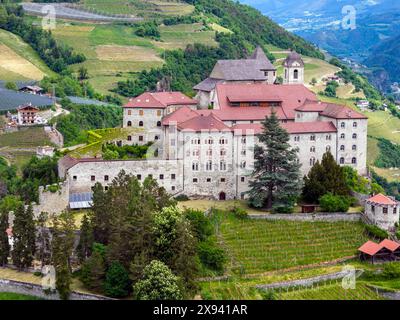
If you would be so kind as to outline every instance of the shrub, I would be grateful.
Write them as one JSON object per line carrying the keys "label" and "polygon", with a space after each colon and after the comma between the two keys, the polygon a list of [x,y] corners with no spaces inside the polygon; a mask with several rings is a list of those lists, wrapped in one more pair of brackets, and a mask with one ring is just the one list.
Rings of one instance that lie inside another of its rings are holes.
{"label": "shrub", "polygon": [[231,211],[236,218],[240,219],[244,219],[248,218],[248,214],[246,210],[235,205],[231,210]]}
{"label": "shrub", "polygon": [[104,291],[107,296],[118,298],[128,296],[129,293],[130,283],[129,275],[125,268],[118,262],[113,262],[110,267],[107,271],[105,280],[104,285]]}
{"label": "shrub", "polygon": [[190,209],[186,209],[185,214],[186,218],[190,221],[192,227],[193,233],[197,238],[200,241],[204,241],[213,234],[213,226],[210,220],[206,217],[202,211]]}
{"label": "shrub", "polygon": [[188,196],[184,194],[180,194],[182,195],[177,195],[179,196],[175,197],[175,200],[181,202],[188,201],[190,200]]}
{"label": "shrub", "polygon": [[222,272],[224,268],[224,264],[226,260],[226,258],[224,250],[218,247],[215,242],[210,240],[205,242],[201,242],[198,246],[198,253],[200,260],[202,264],[211,269],[220,272]]}
{"label": "shrub", "polygon": [[366,225],[365,228],[368,233],[368,234],[381,240],[388,238],[388,232],[382,229],[375,225]]}
{"label": "shrub", "polygon": [[350,197],[344,196],[336,196],[330,193],[323,195],[319,200],[319,201],[322,211],[327,212],[347,212],[349,208],[353,201],[354,200]]}
{"label": "shrub", "polygon": [[386,263],[383,268],[382,276],[386,279],[393,279],[400,278],[400,263],[396,262],[392,262],[390,263]]}
{"label": "shrub", "polygon": [[259,290],[261,296],[263,300],[276,300],[276,296],[274,292],[275,291],[269,290]]}
{"label": "shrub", "polygon": [[273,207],[272,212],[273,213],[290,214],[294,212],[294,208],[293,206],[283,205],[277,205]]}
{"label": "shrub", "polygon": [[57,184],[53,185],[51,185],[48,187],[48,191],[52,193],[55,193],[60,190],[60,186]]}

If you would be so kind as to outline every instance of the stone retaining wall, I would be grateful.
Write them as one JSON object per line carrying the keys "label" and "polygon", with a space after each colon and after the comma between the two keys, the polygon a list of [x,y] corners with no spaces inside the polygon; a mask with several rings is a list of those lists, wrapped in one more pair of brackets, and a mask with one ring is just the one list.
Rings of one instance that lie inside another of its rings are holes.
{"label": "stone retaining wall", "polygon": [[385,289],[370,285],[367,287],[369,287],[374,290],[376,290],[377,293],[383,297],[390,300],[400,300],[400,291],[393,291],[385,290]]}
{"label": "stone retaining wall", "polygon": [[[47,300],[60,300],[58,293],[46,294],[43,290],[42,286],[35,284],[4,279],[0,279],[0,292],[5,292],[21,294],[33,296]],[[70,296],[70,300],[115,300],[110,298],[98,295],[88,294],[77,292],[72,292]]]}
{"label": "stone retaining wall", "polygon": [[354,213],[350,214],[346,213],[316,213],[314,214],[249,214],[249,218],[253,219],[276,220],[299,221],[305,221],[303,222],[312,221],[319,221],[332,222],[345,221],[356,222],[361,221],[362,215],[361,213]]}

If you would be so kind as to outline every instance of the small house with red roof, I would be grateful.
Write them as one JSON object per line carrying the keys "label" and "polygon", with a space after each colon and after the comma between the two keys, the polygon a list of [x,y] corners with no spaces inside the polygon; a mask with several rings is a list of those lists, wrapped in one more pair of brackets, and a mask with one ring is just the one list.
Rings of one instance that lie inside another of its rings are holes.
{"label": "small house with red roof", "polygon": [[393,198],[382,194],[378,194],[368,199],[365,203],[365,214],[368,219],[367,220],[381,228],[388,231],[394,231],[395,227],[399,222],[400,216],[400,203]]}
{"label": "small house with red roof", "polygon": [[379,244],[383,247],[391,251],[393,256],[393,259],[398,260],[396,259],[400,259],[400,243],[393,241],[394,240],[385,239]]}
{"label": "small house with red roof", "polygon": [[384,246],[380,244],[378,244],[372,241],[367,241],[366,243],[361,246],[358,250],[360,255],[360,259],[364,261],[371,261],[372,263],[376,262],[387,261],[392,261],[393,259],[392,251]]}

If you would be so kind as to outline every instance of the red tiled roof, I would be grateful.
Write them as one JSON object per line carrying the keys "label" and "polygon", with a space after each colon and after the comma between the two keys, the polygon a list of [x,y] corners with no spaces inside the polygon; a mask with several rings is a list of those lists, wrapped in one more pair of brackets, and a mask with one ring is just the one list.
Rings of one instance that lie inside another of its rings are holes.
{"label": "red tiled roof", "polygon": [[266,94],[262,92],[255,92],[257,93],[251,95],[245,94],[241,92],[235,93],[237,92],[233,92],[226,96],[230,102],[281,102],[282,100],[279,96],[272,94],[268,93]]}
{"label": "red tiled roof", "polygon": [[183,122],[200,115],[197,111],[193,110],[188,107],[184,107],[180,108],[164,117],[162,121],[162,125],[176,124]]}
{"label": "red tiled roof", "polygon": [[258,121],[265,120],[265,117],[271,115],[274,110],[278,119],[283,120],[287,119],[282,107],[232,107],[222,110],[218,109],[214,110],[197,110],[200,114],[207,115],[213,112],[217,117],[223,121]]}
{"label": "red tiled roof", "polygon": [[339,119],[369,119],[366,116],[345,106],[338,105],[334,104],[327,104],[325,109],[324,111],[320,113],[320,115],[332,118]]}
{"label": "red tiled roof", "polygon": [[201,115],[188,120],[177,125],[180,130],[186,130],[201,131],[205,130],[214,131],[230,131],[231,129],[226,125],[212,113],[208,114],[210,115]]}
{"label": "red tiled roof", "polygon": [[[259,99],[271,99],[271,97],[279,98],[282,102],[282,110],[276,113],[280,119],[294,119],[295,115],[295,109],[303,105],[306,100],[310,100],[317,101],[317,96],[303,85],[280,85],[258,84],[243,84],[221,83],[216,85],[220,110],[232,112],[231,116],[240,116],[240,112],[247,112],[252,113],[251,120],[261,120],[265,118],[266,114],[271,114],[265,110],[272,109],[267,107],[231,107],[228,100],[228,97],[239,97],[245,100],[251,99],[251,97],[256,97]],[[232,109],[236,110],[240,111],[232,111]],[[234,118],[230,120],[238,120]],[[274,108],[277,110],[280,108]]]}
{"label": "red tiled roof", "polygon": [[295,110],[297,111],[306,112],[323,112],[325,109],[327,105],[328,104],[318,101],[317,101],[306,99],[306,101],[301,106],[296,108]]}
{"label": "red tiled roof", "polygon": [[255,135],[259,134],[263,132],[263,128],[262,124],[237,124],[232,127],[232,131],[233,131],[235,135]]}
{"label": "red tiled roof", "polygon": [[372,197],[367,200],[368,202],[372,202],[377,204],[388,205],[397,205],[397,202],[392,199],[391,198],[386,196],[382,194],[378,194]]}
{"label": "red tiled roof", "polygon": [[372,256],[379,252],[383,247],[381,245],[371,241],[368,241],[357,250],[361,252],[362,252],[371,256]]}
{"label": "red tiled roof", "polygon": [[146,92],[141,95],[135,98],[131,98],[128,103],[123,107],[128,108],[165,108],[172,105],[197,105],[197,101],[188,97],[180,92],[156,92],[154,93]]}
{"label": "red tiled roof", "polygon": [[[331,122],[288,122],[286,123],[281,123],[282,127],[291,134],[316,133],[324,133],[337,132],[335,125]],[[241,134],[244,130],[244,133],[249,134],[258,134],[262,132],[262,124],[239,124],[232,127],[236,134]]]}
{"label": "red tiled roof", "polygon": [[384,239],[379,245],[393,252],[400,248],[400,244],[391,240],[387,239]]}
{"label": "red tiled roof", "polygon": [[59,160],[59,164],[65,168],[67,170],[71,168],[76,165],[79,161],[78,159],[70,157],[71,156],[67,155],[65,156]]}
{"label": "red tiled roof", "polygon": [[286,129],[289,133],[293,134],[312,133],[322,133],[337,132],[337,129],[333,123],[331,122],[317,121],[319,122],[292,122],[282,123],[282,127]]}

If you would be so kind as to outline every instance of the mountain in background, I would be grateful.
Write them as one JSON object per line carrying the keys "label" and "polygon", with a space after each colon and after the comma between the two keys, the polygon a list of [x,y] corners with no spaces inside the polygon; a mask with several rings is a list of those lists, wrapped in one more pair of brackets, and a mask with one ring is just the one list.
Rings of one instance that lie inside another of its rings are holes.
{"label": "mountain in background", "polygon": [[[336,56],[343,58],[347,58],[367,66],[369,70],[366,72],[371,81],[382,91],[390,92],[392,84],[400,81],[399,63],[400,57],[400,0],[324,0],[320,1],[304,0],[241,0],[241,2],[255,7],[289,30],[303,37]],[[346,5],[353,5],[356,10],[356,30],[345,30],[340,26],[343,17],[342,8]]]}

